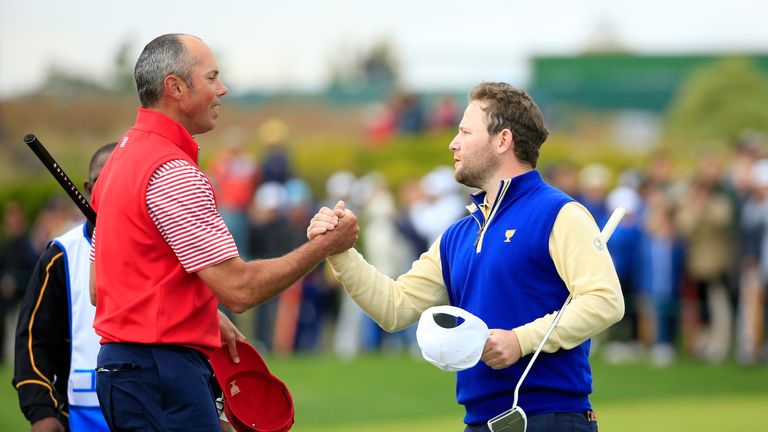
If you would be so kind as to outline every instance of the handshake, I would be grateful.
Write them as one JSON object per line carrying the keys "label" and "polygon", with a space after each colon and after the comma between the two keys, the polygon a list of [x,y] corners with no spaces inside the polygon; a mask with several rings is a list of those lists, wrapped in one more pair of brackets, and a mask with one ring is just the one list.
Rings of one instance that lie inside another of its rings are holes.
{"label": "handshake", "polygon": [[310,242],[314,241],[325,242],[327,246],[328,255],[334,255],[345,251],[353,247],[357,241],[360,228],[358,224],[356,215],[350,210],[346,209],[344,201],[338,201],[334,208],[323,207],[313,216],[307,229],[307,238]]}

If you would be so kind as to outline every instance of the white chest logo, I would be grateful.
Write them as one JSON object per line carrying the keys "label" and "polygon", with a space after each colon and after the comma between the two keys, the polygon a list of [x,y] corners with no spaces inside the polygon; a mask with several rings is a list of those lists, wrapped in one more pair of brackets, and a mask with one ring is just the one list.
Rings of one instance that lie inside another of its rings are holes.
{"label": "white chest logo", "polygon": [[595,246],[597,250],[603,250],[605,247],[604,241],[600,238],[602,237],[596,237],[594,241],[594,246]]}

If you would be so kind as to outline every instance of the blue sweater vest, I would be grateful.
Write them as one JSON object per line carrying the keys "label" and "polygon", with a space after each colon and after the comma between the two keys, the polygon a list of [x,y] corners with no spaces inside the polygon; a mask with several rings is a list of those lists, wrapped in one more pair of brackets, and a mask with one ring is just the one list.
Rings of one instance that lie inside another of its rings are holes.
{"label": "blue sweater vest", "polygon": [[[512,329],[560,309],[568,295],[568,290],[558,274],[549,252],[549,237],[559,209],[573,199],[545,183],[536,170],[502,182],[499,194],[489,214],[488,224],[479,208],[450,227],[443,234],[440,245],[443,277],[452,305],[463,308],[484,320],[489,328]],[[518,403],[529,416],[554,412],[584,412],[591,409],[588,396],[591,392],[591,372],[588,361],[590,342],[586,341],[573,349],[540,354],[520,389]],[[514,389],[530,359],[529,354],[510,367],[500,370],[493,370],[482,362],[457,374],[457,401],[466,408],[465,424],[482,423],[512,407]],[[482,204],[484,193],[471,196],[476,205]],[[486,224],[484,236],[479,235]]]}

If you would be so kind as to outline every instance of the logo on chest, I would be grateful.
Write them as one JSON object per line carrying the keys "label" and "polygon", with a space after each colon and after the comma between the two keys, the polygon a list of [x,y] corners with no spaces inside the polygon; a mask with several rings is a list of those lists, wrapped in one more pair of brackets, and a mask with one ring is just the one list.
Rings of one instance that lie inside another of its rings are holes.
{"label": "logo on chest", "polygon": [[505,233],[505,238],[504,242],[506,243],[510,243],[510,240],[514,235],[516,231],[516,229],[512,229],[510,230],[506,230]]}

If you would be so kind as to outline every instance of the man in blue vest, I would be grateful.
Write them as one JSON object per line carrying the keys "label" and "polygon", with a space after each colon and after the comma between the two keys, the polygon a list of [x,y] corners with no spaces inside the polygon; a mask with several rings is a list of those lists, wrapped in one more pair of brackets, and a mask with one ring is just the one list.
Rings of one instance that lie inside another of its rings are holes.
{"label": "man in blue vest", "polygon": [[[99,348],[99,339],[92,327],[95,310],[89,299],[90,242],[93,226],[86,221],[52,241],[39,259],[22,302],[16,334],[14,379],[13,383],[18,393],[21,410],[32,426],[32,432],[89,431],[109,431],[99,407],[95,386],[96,360]],[[112,143],[99,148],[92,157],[89,166],[89,180],[85,182],[85,190],[89,195],[100,171],[116,143]]]}
{"label": "man in blue vest", "polygon": [[[465,431],[490,431],[487,421],[513,407],[515,388],[536,349],[569,295],[573,297],[520,389],[518,405],[528,416],[528,431],[596,431],[598,426],[588,397],[593,388],[589,360],[590,338],[623,318],[624,306],[619,282],[612,261],[592,215],[569,196],[544,182],[536,168],[540,148],[548,135],[540,110],[529,95],[506,83],[481,83],[470,92],[468,105],[449,149],[453,152],[454,176],[457,182],[480,190],[470,196],[469,215],[450,226],[405,274],[394,280],[379,273],[353,248],[327,258],[348,293],[384,330],[397,331],[418,321],[422,312],[431,306],[451,304],[482,318],[490,330],[479,364],[457,373],[457,401],[465,407]],[[313,219],[307,232],[309,239],[333,229],[340,218],[356,217],[339,202],[334,209],[323,208]]]}

